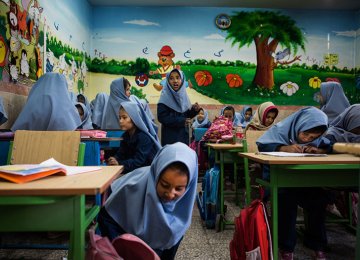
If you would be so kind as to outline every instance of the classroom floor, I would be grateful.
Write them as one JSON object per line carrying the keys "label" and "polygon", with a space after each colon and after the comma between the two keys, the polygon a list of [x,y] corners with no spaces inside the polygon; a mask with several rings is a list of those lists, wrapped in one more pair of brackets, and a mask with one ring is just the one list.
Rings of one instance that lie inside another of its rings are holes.
{"label": "classroom floor", "polygon": [[[205,228],[201,219],[196,204],[193,211],[191,227],[187,232],[181,244],[177,253],[176,260],[195,259],[199,260],[222,259],[226,260],[230,259],[229,248],[229,243],[233,236],[233,226],[229,226],[222,232],[217,232],[214,230]],[[343,226],[339,224],[330,224],[327,226],[329,250],[327,254],[328,260],[351,260],[355,259],[355,246],[356,238],[354,234],[350,232]],[[0,249],[0,259],[29,259],[38,260],[42,259],[47,260],[64,260],[67,256],[67,250],[40,250],[18,249]],[[295,259],[302,260],[308,260],[312,259],[312,251],[306,248],[302,244],[299,238],[295,252]],[[239,214],[240,209],[234,203],[232,198],[226,198],[227,212],[226,217],[230,219]],[[40,243],[48,240],[44,238],[44,234],[32,234],[26,236],[25,242],[31,242]],[[0,239],[0,243],[9,242],[16,239],[15,235],[7,234]],[[66,243],[66,237],[51,240],[51,243]]]}

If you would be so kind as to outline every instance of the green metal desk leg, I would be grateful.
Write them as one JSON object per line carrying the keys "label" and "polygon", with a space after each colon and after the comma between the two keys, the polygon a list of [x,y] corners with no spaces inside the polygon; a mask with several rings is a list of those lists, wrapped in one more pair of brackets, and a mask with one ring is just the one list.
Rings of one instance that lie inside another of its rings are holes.
{"label": "green metal desk leg", "polygon": [[220,231],[223,231],[224,229],[225,224],[224,221],[224,185],[224,153],[221,149],[220,152],[220,190],[219,188],[220,194],[220,215],[221,213],[220,220]]}
{"label": "green metal desk leg", "polygon": [[85,221],[85,195],[81,195],[74,198],[74,211],[73,209],[74,214],[73,218],[74,220],[73,224],[74,224],[72,231],[70,233],[69,256],[69,259],[74,260],[78,260],[85,259],[85,228],[86,230]]}
{"label": "green metal desk leg", "polygon": [[270,182],[271,194],[272,220],[272,228],[271,232],[272,232],[273,253],[274,260],[278,260],[278,187],[278,183],[276,178],[276,174],[271,174],[272,172],[272,166],[270,166]]}
{"label": "green metal desk leg", "polygon": [[244,158],[244,165],[245,183],[245,189],[246,195],[245,199],[246,205],[249,205],[251,201],[251,189],[249,167],[248,169],[249,165],[248,158]]}

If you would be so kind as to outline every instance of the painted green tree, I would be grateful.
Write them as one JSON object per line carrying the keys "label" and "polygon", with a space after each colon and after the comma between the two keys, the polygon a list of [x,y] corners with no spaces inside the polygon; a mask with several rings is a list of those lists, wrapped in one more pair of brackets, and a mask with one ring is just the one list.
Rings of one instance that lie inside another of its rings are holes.
{"label": "painted green tree", "polygon": [[[271,55],[275,52],[278,45],[288,48],[293,54],[297,53],[299,47],[305,51],[305,47],[304,45],[305,39],[300,28],[297,27],[295,21],[289,16],[283,15],[279,12],[263,11],[258,11],[248,12],[243,11],[237,12],[231,17],[231,25],[227,30],[228,36],[227,34],[226,40],[231,40],[232,46],[237,45],[238,43],[239,49],[245,46],[248,46],[254,42],[256,49],[256,54],[257,66],[255,76],[253,80],[254,84],[263,88],[271,89],[274,85],[274,76],[273,71],[278,63]],[[298,55],[292,62],[300,59]]]}

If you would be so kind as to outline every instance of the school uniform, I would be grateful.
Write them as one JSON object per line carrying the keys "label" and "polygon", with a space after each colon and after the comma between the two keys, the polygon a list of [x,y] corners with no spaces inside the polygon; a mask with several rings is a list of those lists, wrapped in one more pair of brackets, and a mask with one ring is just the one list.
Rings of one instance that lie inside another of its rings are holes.
{"label": "school uniform", "polygon": [[158,139],[157,135],[152,127],[150,120],[135,103],[128,101],[129,102],[124,102],[120,105],[126,111],[136,127],[135,132],[131,137],[127,131],[122,135],[123,139],[121,143],[120,147],[114,157],[118,162],[119,164],[124,166],[124,170],[123,173],[127,173],[141,167],[150,165],[153,159],[158,151],[161,147],[160,143]]}
{"label": "school uniform", "polygon": [[0,97],[0,125],[4,124],[8,119],[7,116],[7,114],[4,107],[3,103],[3,99],[4,98]]}
{"label": "school uniform", "polygon": [[[137,236],[147,243],[162,259],[174,259],[177,248],[181,240],[191,223],[192,211],[196,195],[198,170],[197,169],[197,157],[194,151],[187,146],[181,143],[176,143],[162,148],[152,162],[151,166],[139,168],[113,182],[111,186],[112,192],[101,211],[98,218],[99,226],[102,235],[107,236],[112,239],[124,232],[130,233]],[[169,202],[165,202],[160,199],[157,193],[156,188],[160,175],[167,166],[174,162],[181,162],[185,164],[189,171],[189,180],[184,194],[177,199]]]}
{"label": "school uniform", "polygon": [[56,73],[49,73],[51,72],[45,74],[34,84],[29,93],[27,101],[15,122],[11,128],[13,132],[17,130],[56,130],[60,131],[73,130],[77,129],[81,122],[78,112],[73,102],[70,98],[66,79],[64,75]]}
{"label": "school uniform", "polygon": [[356,128],[360,127],[360,104],[354,104],[348,108],[336,118],[333,121],[326,134],[326,138],[328,138],[333,145],[336,142],[356,143],[360,143],[360,135],[355,134],[350,131]]}
{"label": "school uniform", "polygon": [[180,74],[182,81],[181,86],[177,92],[173,90],[169,83],[169,79],[170,73],[167,74],[166,84],[164,84],[159,101],[157,107],[157,114],[158,120],[161,124],[161,141],[162,145],[171,144],[177,142],[181,142],[189,145],[189,134],[188,129],[185,124],[186,119],[195,117],[198,113],[192,107],[188,96],[186,91],[185,82],[185,77],[183,72],[179,70],[175,69]]}
{"label": "school uniform", "polygon": [[102,123],[105,112],[106,107],[109,97],[110,96],[105,93],[98,93],[93,103],[93,107],[92,111],[91,118],[94,128],[99,129],[101,128]]}
{"label": "school uniform", "polygon": [[261,104],[260,104],[251,120],[250,121],[247,125],[245,129],[245,133],[247,130],[251,130],[266,131],[273,125],[265,126],[266,117],[269,111],[271,110],[275,112],[276,113],[275,118],[276,118],[278,114],[278,110],[276,106],[271,102],[265,102]]}
{"label": "school uniform", "polygon": [[243,127],[241,128],[246,128],[246,127],[250,122],[252,118],[252,116],[248,119],[250,120],[246,120],[245,116],[247,111],[252,111],[252,108],[249,106],[244,106],[241,112],[236,115],[237,119],[239,122],[239,126]]}
{"label": "school uniform", "polygon": [[323,103],[320,108],[328,117],[328,123],[331,124],[333,120],[347,108],[351,105],[350,104],[346,96],[340,83],[336,82],[323,82],[320,86],[320,93],[323,99]]}
{"label": "school uniform", "polygon": [[83,118],[80,125],[77,129],[82,129],[86,130],[93,129],[92,120],[91,122],[91,117],[90,113],[88,109],[85,105],[86,104],[80,103],[82,102],[78,102],[74,105],[77,107],[80,106],[82,108],[84,115],[83,113]]}
{"label": "school uniform", "polygon": [[[307,210],[308,216],[308,221],[307,230],[305,234],[305,244],[310,248],[317,251],[321,250],[323,251],[327,243],[326,231],[324,223],[325,219],[325,210],[328,200],[326,193],[322,188],[283,188],[278,190],[278,210],[279,248],[288,252],[293,252],[296,244],[296,223],[297,209],[298,205]],[[268,130],[256,141],[259,151],[264,151],[268,152],[277,151],[279,147],[298,143],[297,137],[299,133],[310,129],[319,126],[327,127],[327,116],[320,110],[314,107],[308,107],[299,110],[280,122],[273,126]],[[309,143],[302,145],[309,145],[321,148],[329,147],[329,143],[327,139],[319,138]],[[263,179],[269,179],[269,167],[264,166]]]}
{"label": "school uniform", "polygon": [[[240,113],[236,112],[235,111],[234,109],[233,122],[233,127],[239,127],[241,126],[240,119]],[[232,106],[226,106],[222,108],[220,112],[220,116],[224,116],[224,111],[227,107],[228,108]]]}

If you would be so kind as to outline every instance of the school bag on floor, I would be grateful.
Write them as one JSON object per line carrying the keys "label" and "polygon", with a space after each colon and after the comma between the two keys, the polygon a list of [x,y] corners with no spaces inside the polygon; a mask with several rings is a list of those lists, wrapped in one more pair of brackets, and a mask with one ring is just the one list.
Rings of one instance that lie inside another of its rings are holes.
{"label": "school bag on floor", "polygon": [[229,246],[230,248],[230,254],[231,260],[271,260],[273,259],[271,235],[264,205],[261,200],[254,200],[249,206],[241,210],[239,216],[235,218],[235,229],[234,234]]}
{"label": "school bag on floor", "polygon": [[215,228],[216,218],[220,211],[220,205],[218,193],[219,178],[220,172],[219,166],[215,165],[214,167],[206,171],[205,175],[203,178],[202,187],[202,191],[199,192],[196,198],[197,203],[200,213],[201,218],[205,221],[206,228]]}

